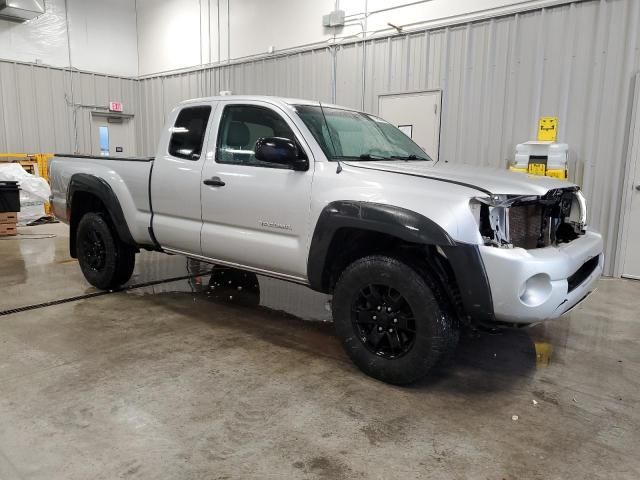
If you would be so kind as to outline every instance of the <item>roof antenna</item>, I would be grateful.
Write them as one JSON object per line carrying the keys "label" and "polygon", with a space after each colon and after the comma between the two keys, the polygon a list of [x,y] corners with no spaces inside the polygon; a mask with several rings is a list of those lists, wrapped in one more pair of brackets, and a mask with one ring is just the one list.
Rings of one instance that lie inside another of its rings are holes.
{"label": "roof antenna", "polygon": [[338,164],[336,171],[336,174],[339,174],[343,169],[341,165],[340,161],[336,154],[337,154],[337,150],[336,150],[334,142],[329,125],[325,116],[323,107],[321,102],[318,102],[321,110],[322,115],[331,143],[333,150],[334,155],[336,155],[336,160]]}
{"label": "roof antenna", "polygon": [[402,26],[398,26],[391,23],[387,23],[387,25],[391,27],[397,31],[397,33],[401,33],[403,32],[403,28]]}

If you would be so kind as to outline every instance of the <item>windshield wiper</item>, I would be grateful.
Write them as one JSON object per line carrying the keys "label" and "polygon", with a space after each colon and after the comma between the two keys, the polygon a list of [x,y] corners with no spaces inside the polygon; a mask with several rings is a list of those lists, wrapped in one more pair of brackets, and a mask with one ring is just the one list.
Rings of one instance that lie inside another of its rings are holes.
{"label": "windshield wiper", "polygon": [[388,157],[383,156],[375,154],[368,153],[364,153],[359,156],[359,159],[364,160],[386,160]]}
{"label": "windshield wiper", "polygon": [[390,157],[391,159],[404,160],[406,161],[411,160],[419,160],[424,161],[429,159],[423,157],[419,157],[414,154],[409,154],[411,155],[403,156],[394,155]]}
{"label": "windshield wiper", "polygon": [[362,160],[366,161],[387,160],[428,160],[427,158],[419,157],[413,154],[407,156],[403,156],[395,155],[387,156],[371,153],[364,153],[357,156],[339,156],[334,158],[338,158],[348,160]]}
{"label": "windshield wiper", "polygon": [[333,160],[338,159],[338,160],[357,161],[370,161],[383,160],[387,160],[390,158],[388,157],[374,154],[367,153],[356,156],[354,155],[347,156],[345,155],[333,156],[332,158]]}

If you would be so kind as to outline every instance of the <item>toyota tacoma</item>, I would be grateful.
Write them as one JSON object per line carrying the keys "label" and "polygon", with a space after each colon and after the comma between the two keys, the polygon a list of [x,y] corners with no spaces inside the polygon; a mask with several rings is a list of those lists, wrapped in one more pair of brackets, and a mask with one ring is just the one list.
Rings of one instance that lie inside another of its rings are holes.
{"label": "toyota tacoma", "polygon": [[70,251],[89,283],[100,289],[113,289],[127,282],[132,275],[136,253],[142,249],[178,254],[222,266],[233,267],[305,285],[316,291],[332,294],[332,310],[336,333],[352,361],[367,374],[389,383],[406,384],[417,380],[450,357],[465,326],[521,326],[557,318],[569,311],[590,293],[603,268],[602,238],[586,228],[587,211],[584,196],[576,185],[553,178],[434,161],[405,134],[379,117],[347,108],[310,101],[258,96],[226,96],[183,101],[169,115],[154,158],[128,158],[58,155],[49,163],[54,215],[70,225]]}

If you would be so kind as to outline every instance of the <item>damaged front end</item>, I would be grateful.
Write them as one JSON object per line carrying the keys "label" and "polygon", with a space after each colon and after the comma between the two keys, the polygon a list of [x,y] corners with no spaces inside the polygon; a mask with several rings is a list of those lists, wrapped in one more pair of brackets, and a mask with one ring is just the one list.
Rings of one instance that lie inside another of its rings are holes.
{"label": "damaged front end", "polygon": [[584,196],[577,187],[550,190],[543,196],[517,195],[493,195],[475,198],[469,203],[473,212],[485,245],[489,245],[501,248],[514,248],[535,249],[570,242],[584,234],[586,226],[586,204]]}
{"label": "damaged front end", "polygon": [[479,249],[491,289],[494,317],[490,322],[502,325],[522,326],[560,317],[584,299],[594,289],[603,267],[602,236],[586,229],[586,205],[584,197],[576,186],[553,189],[539,195],[489,195],[471,200],[471,208],[474,213],[482,242]]}

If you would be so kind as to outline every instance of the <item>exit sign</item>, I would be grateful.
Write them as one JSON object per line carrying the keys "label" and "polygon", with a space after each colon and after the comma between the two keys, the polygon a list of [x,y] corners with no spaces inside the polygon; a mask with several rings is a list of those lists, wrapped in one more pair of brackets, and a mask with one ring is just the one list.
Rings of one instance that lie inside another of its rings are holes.
{"label": "exit sign", "polygon": [[120,102],[109,102],[109,111],[116,112],[123,112],[123,104]]}

